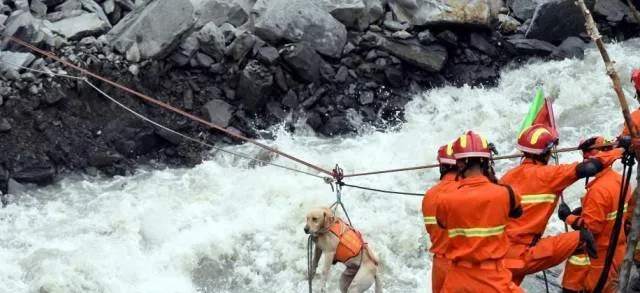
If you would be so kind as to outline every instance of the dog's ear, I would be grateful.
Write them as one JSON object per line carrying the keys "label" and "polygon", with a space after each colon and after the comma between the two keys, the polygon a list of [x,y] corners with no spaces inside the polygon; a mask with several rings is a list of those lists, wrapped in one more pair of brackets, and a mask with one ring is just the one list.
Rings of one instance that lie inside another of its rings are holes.
{"label": "dog's ear", "polygon": [[335,219],[333,212],[329,209],[325,209],[323,212],[324,220],[323,226],[326,228],[328,228],[334,223]]}

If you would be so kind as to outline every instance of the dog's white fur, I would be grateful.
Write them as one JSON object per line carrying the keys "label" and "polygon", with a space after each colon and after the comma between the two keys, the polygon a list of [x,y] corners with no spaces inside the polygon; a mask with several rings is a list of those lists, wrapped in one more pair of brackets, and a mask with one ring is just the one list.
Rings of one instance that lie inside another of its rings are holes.
{"label": "dog's white fur", "polygon": [[[329,231],[329,227],[337,221],[333,211],[327,207],[319,207],[311,210],[307,213],[306,218],[305,233],[312,235],[316,246],[309,278],[313,279],[321,256],[324,252],[324,258],[322,271],[323,275],[320,284],[321,292],[326,292],[326,284],[329,276],[329,272],[332,265],[339,242],[338,237]],[[374,260],[375,256],[369,248],[363,249],[359,256],[355,256],[345,262],[346,268],[340,279],[340,289],[342,293],[363,293],[375,283],[375,293],[382,293],[382,286],[377,271],[377,266]]]}

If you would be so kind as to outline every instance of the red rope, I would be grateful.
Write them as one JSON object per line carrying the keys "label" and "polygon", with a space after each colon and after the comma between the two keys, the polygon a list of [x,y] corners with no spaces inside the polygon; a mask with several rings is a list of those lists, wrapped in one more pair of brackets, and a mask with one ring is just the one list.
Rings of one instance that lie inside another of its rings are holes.
{"label": "red rope", "polygon": [[216,129],[228,135],[244,141],[252,143],[265,149],[283,156],[294,161],[328,175],[332,175],[334,174],[330,171],[292,156],[278,150],[255,140],[232,132],[222,127],[170,105],[155,99],[105,78],[85,69],[81,68],[74,64],[62,59],[51,52],[41,49],[26,42],[12,36],[5,35],[9,40],[40,54],[53,59],[69,67],[77,70],[84,74],[88,75],[141,98],[147,101],[169,110],[180,114],[191,119],[211,128]]}

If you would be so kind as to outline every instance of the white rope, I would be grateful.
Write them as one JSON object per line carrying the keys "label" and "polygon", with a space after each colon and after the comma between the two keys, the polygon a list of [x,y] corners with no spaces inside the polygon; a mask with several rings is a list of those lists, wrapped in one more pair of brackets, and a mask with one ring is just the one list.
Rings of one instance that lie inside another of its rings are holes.
{"label": "white rope", "polygon": [[251,157],[247,155],[226,150],[208,143],[204,141],[191,137],[169,128],[145,116],[126,106],[107,94],[98,87],[92,83],[85,77],[79,77],[70,75],[48,72],[14,64],[4,61],[0,61],[0,63],[4,63],[8,64],[31,71],[40,73],[55,77],[61,77],[79,80],[82,80],[102,95],[120,107],[143,120],[169,132],[188,140],[223,152],[229,154],[249,160],[281,168],[315,177],[325,179],[325,177],[319,175],[270,162],[256,158]]}

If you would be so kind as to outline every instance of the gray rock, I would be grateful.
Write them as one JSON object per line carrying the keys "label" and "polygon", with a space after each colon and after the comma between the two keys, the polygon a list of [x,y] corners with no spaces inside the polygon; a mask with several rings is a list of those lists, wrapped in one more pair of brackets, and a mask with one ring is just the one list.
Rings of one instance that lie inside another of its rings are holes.
{"label": "gray rock", "polygon": [[106,14],[110,14],[114,12],[115,8],[115,1],[113,0],[105,0],[102,4],[103,9]]}
{"label": "gray rock", "polygon": [[508,0],[509,6],[512,10],[515,17],[522,21],[532,18],[536,8],[539,5],[547,0]]}
{"label": "gray rock", "polygon": [[549,42],[560,42],[570,36],[578,36],[585,31],[584,23],[584,19],[578,7],[575,5],[573,0],[549,0],[549,2],[542,3],[536,9],[531,23],[524,38],[541,40]]}
{"label": "gray rock", "polygon": [[130,0],[115,0],[116,3],[130,11],[135,9],[138,5],[134,4],[135,3]]}
{"label": "gray rock", "polygon": [[519,21],[512,17],[504,14],[499,14],[498,17],[498,27],[500,31],[500,32],[508,34],[511,33],[515,33],[521,24]]}
{"label": "gray rock", "polygon": [[127,51],[125,55],[127,61],[135,63],[139,62],[141,58],[139,49],[137,45],[137,43],[133,43],[133,44]]}
{"label": "gray rock", "polygon": [[269,114],[275,117],[281,121],[282,120],[286,117],[286,114],[282,108],[281,104],[277,102],[273,101],[272,101],[268,103],[267,103],[266,107]]}
{"label": "gray rock", "polygon": [[171,1],[153,1],[138,7],[129,13],[112,28],[107,35],[109,42],[118,52],[123,53],[135,42],[137,42],[142,59],[155,58],[163,58],[177,47],[188,34],[196,21],[193,16],[194,8],[190,0],[173,0]]}
{"label": "gray rock", "polygon": [[8,16],[4,14],[0,14],[0,28],[4,28],[4,25],[6,21],[8,18]]}
{"label": "gray rock", "polygon": [[[8,35],[15,36],[18,32],[21,39],[35,45],[44,43],[50,46],[58,48],[64,41],[59,37],[56,37],[47,27],[43,26],[43,20],[35,18],[27,11],[17,10],[12,12],[8,19],[6,20],[4,33]],[[0,44],[0,49],[15,48],[22,48],[21,46],[12,44],[6,41]]]}
{"label": "gray rock", "polygon": [[42,17],[46,16],[48,7],[41,1],[43,0],[31,0],[31,4],[30,7],[31,11],[35,14],[35,16],[42,18]]}
{"label": "gray rock", "polygon": [[83,46],[88,46],[97,45],[95,44],[99,41],[93,36],[88,36],[90,37],[85,37],[80,40],[78,44],[82,45]]}
{"label": "gray rock", "polygon": [[327,12],[310,0],[295,0],[271,2],[267,0],[258,0],[254,7],[255,19],[255,31],[256,35],[271,43],[276,43],[283,39],[288,41],[295,42],[303,41],[309,43],[315,50],[324,55],[335,57],[340,57],[346,41],[347,32],[345,26],[334,18]]}
{"label": "gray rock", "polygon": [[92,166],[96,167],[100,167],[109,166],[120,161],[124,159],[123,155],[110,151],[99,151],[95,152],[90,152],[89,154],[88,163]]}
{"label": "gray rock", "polygon": [[288,45],[281,51],[281,56],[284,61],[291,69],[295,75],[295,76],[308,83],[313,82],[318,80],[320,72],[320,69],[325,62],[320,55],[315,52],[309,45],[303,42],[304,43],[299,43]]}
{"label": "gray rock", "polygon": [[99,35],[109,30],[110,25],[102,20],[96,13],[86,13],[84,14],[70,18],[66,18],[48,25],[49,29],[54,32],[58,33],[70,40],[78,40],[84,37],[94,35]]}
{"label": "gray rock", "polygon": [[82,3],[78,0],[68,0],[63,3],[59,5],[55,8],[55,10],[61,12],[65,12],[75,10],[81,10],[82,8]]}
{"label": "gray rock", "polygon": [[437,40],[435,36],[428,30],[424,30],[418,34],[418,39],[420,42],[421,43],[425,45],[428,45],[436,41]]}
{"label": "gray rock", "polygon": [[290,108],[291,109],[295,109],[298,105],[298,98],[296,92],[291,89],[289,90],[288,90],[285,96],[282,101],[282,104]]}
{"label": "gray rock", "polygon": [[237,34],[237,29],[232,25],[228,23],[223,23],[219,28],[223,35],[225,40],[225,45],[227,45],[231,43],[236,38]]}
{"label": "gray rock", "polygon": [[23,67],[27,67],[37,58],[31,53],[16,52],[6,51],[0,51],[0,71],[11,70],[20,71]]}
{"label": "gray rock", "polygon": [[76,17],[87,13],[85,11],[81,9],[76,9],[78,10],[67,10],[50,13],[45,17],[51,22],[55,22],[68,18]]}
{"label": "gray rock", "polygon": [[238,82],[236,96],[240,98],[247,109],[252,111],[256,111],[265,104],[269,95],[271,94],[274,83],[273,76],[266,67],[262,65],[256,60],[251,60],[246,65],[241,74]]}
{"label": "gray rock", "polygon": [[9,122],[6,118],[2,118],[1,120],[0,118],[0,132],[7,132],[11,130],[12,128],[11,124]]}
{"label": "gray rock", "polygon": [[629,6],[625,5],[622,1],[618,0],[596,0],[593,12],[596,14],[606,17],[607,21],[615,25],[621,22],[626,17],[631,22],[632,15]]}
{"label": "gray rock", "polygon": [[97,14],[98,17],[104,22],[108,25],[109,29],[112,27],[108,18],[104,12],[101,5],[92,0],[80,0],[82,7],[83,8],[87,11]]}
{"label": "gray rock", "polygon": [[268,65],[272,64],[279,58],[279,54],[277,49],[273,47],[269,46],[265,46],[258,49],[258,53],[256,57],[259,60],[264,63]]}
{"label": "gray rock", "polygon": [[411,34],[403,30],[401,31],[394,32],[391,36],[394,38],[399,39],[408,39],[414,37]]}
{"label": "gray rock", "polygon": [[371,104],[373,102],[374,98],[374,93],[370,91],[363,91],[359,96],[359,102],[363,105]]}
{"label": "gray rock", "polygon": [[408,23],[401,23],[396,21],[390,20],[386,20],[383,22],[383,26],[388,29],[392,31],[400,31],[408,29],[410,26],[410,24]]}
{"label": "gray rock", "polygon": [[403,85],[404,81],[404,77],[402,71],[394,67],[389,66],[385,66],[387,67],[384,67],[384,73],[387,80],[392,87],[400,87]]}
{"label": "gray rock", "polygon": [[229,23],[236,27],[243,25],[249,18],[248,7],[244,7],[240,1],[234,0],[208,0],[206,1],[197,1],[193,2],[201,4],[196,7],[195,15],[198,19],[198,27],[202,26],[205,24],[213,21],[217,26],[221,26],[224,23]]}
{"label": "gray rock", "polygon": [[231,105],[222,100],[218,99],[214,99],[206,103],[203,107],[203,111],[209,121],[219,126],[224,127],[229,126],[230,121],[233,116],[233,109]]}
{"label": "gray rock", "polygon": [[365,11],[366,6],[363,0],[318,0],[316,3],[326,11],[330,13],[333,17],[348,27],[352,27],[356,26],[358,19],[362,17]]}
{"label": "gray rock", "polygon": [[128,68],[128,70],[132,75],[136,76],[138,75],[140,71],[139,66],[135,64],[131,64]]}
{"label": "gray rock", "polygon": [[197,63],[199,66],[208,68],[215,62],[214,59],[207,55],[203,53],[198,52],[195,57],[195,59]]}
{"label": "gray rock", "polygon": [[347,42],[347,43],[344,47],[343,51],[343,55],[346,55],[350,53],[357,48],[356,47],[356,46],[351,43],[352,42]]}
{"label": "gray rock", "polygon": [[557,48],[556,52],[553,52],[552,57],[557,58],[575,58],[582,59],[584,56],[584,51],[586,47],[586,43],[581,39],[577,37],[569,37],[562,42]]}
{"label": "gray rock", "polygon": [[18,183],[18,182],[11,178],[9,179],[8,180],[8,194],[16,195],[21,194],[27,192],[27,187],[22,184]]}
{"label": "gray rock", "polygon": [[371,24],[379,20],[384,14],[384,5],[386,5],[387,0],[364,0],[365,8],[362,15],[358,18],[357,23],[357,29],[363,30],[367,28]]}
{"label": "gray rock", "polygon": [[348,76],[348,68],[345,66],[341,66],[338,70],[334,78],[336,82],[343,83],[345,82]]}
{"label": "gray rock", "polygon": [[407,62],[430,72],[437,72],[441,71],[448,57],[447,50],[443,46],[437,45],[433,45],[425,46],[420,44],[415,40],[406,41],[402,42],[389,40],[379,34],[373,33],[367,33],[368,37],[374,40],[377,46],[381,49]]}
{"label": "gray rock", "polygon": [[239,36],[230,44],[226,50],[225,54],[233,57],[234,60],[238,61],[242,59],[246,56],[248,52],[252,50],[257,41],[257,37],[248,32],[245,32]]}
{"label": "gray rock", "polygon": [[535,39],[514,39],[512,40],[507,40],[507,42],[515,46],[515,49],[521,54],[526,54],[528,55],[532,54],[539,55],[548,55],[558,49],[555,46],[547,42]]}
{"label": "gray rock", "polygon": [[25,167],[21,169],[14,172],[11,176],[18,182],[23,183],[27,183],[44,184],[51,183],[55,177],[56,173],[55,167],[49,162],[43,162],[38,165]]}
{"label": "gray rock", "polygon": [[43,3],[48,6],[51,7],[56,6],[66,1],[64,0],[43,0]]}
{"label": "gray rock", "polygon": [[13,2],[16,8],[16,10],[25,11],[29,11],[29,1],[27,0],[15,0],[11,1]]}
{"label": "gray rock", "polygon": [[498,50],[490,43],[486,40],[486,38],[477,33],[471,33],[470,38],[470,42],[471,47],[475,48],[489,56],[494,57],[498,55]]}
{"label": "gray rock", "polygon": [[491,0],[395,0],[389,0],[389,5],[397,18],[400,20],[408,20],[414,25],[445,24],[468,24],[489,26],[491,19]]}
{"label": "gray rock", "polygon": [[197,39],[200,45],[201,50],[206,53],[217,61],[221,60],[224,56],[225,48],[226,50],[225,42],[225,38],[222,32],[217,25],[213,22],[208,22],[197,34]]}

